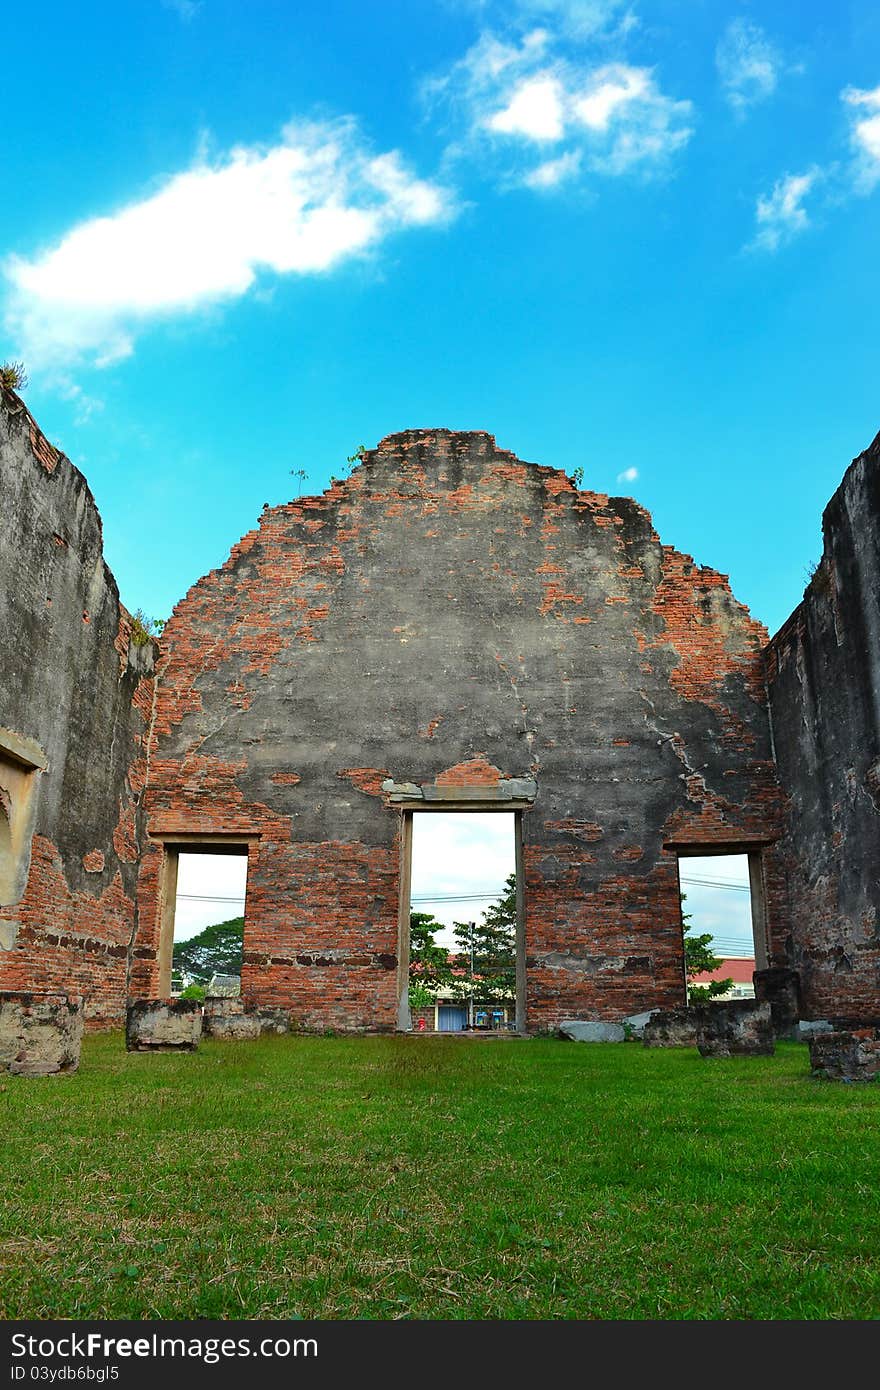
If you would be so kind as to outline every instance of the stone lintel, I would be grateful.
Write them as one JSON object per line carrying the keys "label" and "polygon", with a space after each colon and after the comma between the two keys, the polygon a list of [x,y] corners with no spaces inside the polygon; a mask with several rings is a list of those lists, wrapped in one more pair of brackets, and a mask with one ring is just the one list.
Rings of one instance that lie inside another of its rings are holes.
{"label": "stone lintel", "polygon": [[419,785],[412,782],[396,782],[390,778],[383,781],[382,787],[391,804],[414,803],[446,803],[513,804],[532,805],[537,795],[537,782],[530,778],[509,778],[490,785],[437,785],[431,782]]}
{"label": "stone lintel", "polygon": [[48,766],[48,759],[44,751],[36,741],[21,735],[8,728],[0,727],[0,754],[4,754],[14,762],[18,763],[27,769],[45,771]]}

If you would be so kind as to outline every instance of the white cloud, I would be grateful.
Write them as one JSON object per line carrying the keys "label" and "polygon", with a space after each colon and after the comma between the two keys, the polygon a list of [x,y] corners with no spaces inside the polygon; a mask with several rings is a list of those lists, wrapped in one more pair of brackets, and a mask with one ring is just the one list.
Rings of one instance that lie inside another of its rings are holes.
{"label": "white cloud", "polygon": [[556,28],[577,40],[624,35],[638,26],[639,21],[628,5],[628,0],[464,0],[465,7],[475,12],[486,22],[498,21],[508,23],[512,20],[529,25],[538,22],[552,22]]}
{"label": "white cloud", "polygon": [[618,175],[633,171],[652,173],[667,166],[670,158],[687,143],[692,133],[693,104],[667,96],[660,88],[653,69],[619,62],[579,63],[552,55],[553,39],[545,29],[536,29],[511,42],[486,32],[448,74],[427,84],[428,96],[441,96],[465,119],[471,147],[478,142],[505,166],[502,177],[544,191],[557,187],[579,172]]}
{"label": "white cloud", "polygon": [[574,150],[555,159],[543,162],[523,176],[522,182],[528,187],[536,190],[551,191],[578,174],[581,162],[581,151]]}
{"label": "white cloud", "polygon": [[777,87],[779,76],[786,69],[782,55],[759,26],[741,17],[730,22],[716,48],[715,61],[725,98],[738,114],[742,115],[751,107],[769,98]]}
{"label": "white cloud", "polygon": [[872,90],[848,88],[842,93],[842,100],[852,109],[850,138],[856,155],[855,184],[858,192],[870,192],[880,180],[880,86]]}
{"label": "white cloud", "polygon": [[639,472],[637,468],[633,466],[624,470],[617,475],[617,482],[633,482],[637,480],[639,476]]}
{"label": "white cloud", "polygon": [[616,111],[630,102],[646,98],[650,95],[650,73],[647,69],[627,68],[621,65],[608,65],[591,74],[585,94],[575,99],[572,107],[574,118],[593,130],[606,132]]}
{"label": "white cloud", "polygon": [[[777,180],[770,195],[758,197],[756,207],[757,233],[745,249],[775,252],[813,224],[804,202],[810,196],[821,196],[821,206],[826,210],[840,207],[855,195],[869,195],[880,182],[880,86],[873,89],[847,88],[839,94],[848,110],[851,159],[833,158],[823,168],[815,165],[800,175],[788,174]],[[817,191],[821,184],[821,195]]]}
{"label": "white cloud", "polygon": [[624,0],[516,0],[515,8],[527,19],[544,18],[552,19],[561,30],[580,39],[591,38],[613,30],[615,34],[625,33],[637,26],[638,21]]}
{"label": "white cloud", "polygon": [[3,266],[7,283],[6,326],[21,355],[34,367],[56,367],[88,356],[101,366],[131,354],[137,335],[158,318],[189,313],[247,293],[262,273],[313,274],[327,272],[346,259],[368,252],[390,233],[403,228],[442,222],[455,211],[448,190],[415,177],[396,152],[373,156],[351,121],[288,125],[279,143],[269,149],[240,147],[213,163],[203,155],[191,169],[169,178],[157,192],[114,213],[75,225],[55,246],[34,258],[10,257]]}
{"label": "white cloud", "polygon": [[563,107],[563,94],[559,83],[554,77],[538,77],[522,82],[514,91],[507,106],[488,117],[485,123],[489,129],[502,134],[522,135],[533,140],[559,140],[564,132]]}
{"label": "white cloud", "polygon": [[201,0],[162,0],[163,7],[176,13],[183,22],[189,23],[202,8]]}
{"label": "white cloud", "polygon": [[804,200],[822,176],[821,171],[815,167],[802,174],[785,176],[777,181],[770,196],[758,198],[756,208],[757,231],[749,248],[774,252],[810,226],[810,219],[803,205]]}
{"label": "white cloud", "polygon": [[73,419],[75,425],[80,426],[88,424],[93,416],[104,410],[104,401],[86,393],[81,386],[70,378],[67,374],[62,372],[56,375],[54,385],[59,395],[74,406]]}

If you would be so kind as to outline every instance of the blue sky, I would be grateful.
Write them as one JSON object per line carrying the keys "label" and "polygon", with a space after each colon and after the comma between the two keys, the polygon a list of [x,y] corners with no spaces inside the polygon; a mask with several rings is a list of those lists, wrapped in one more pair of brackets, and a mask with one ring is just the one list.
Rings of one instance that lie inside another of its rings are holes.
{"label": "blue sky", "polygon": [[735,593],[774,630],[800,598],[806,566],[819,555],[819,515],[849,461],[880,428],[874,326],[880,297],[880,9],[874,1],[737,4],[727,0],[399,0],[386,4],[195,0],[59,3],[15,7],[4,17],[5,193],[0,210],[0,358],[23,357],[32,378],[25,397],[45,430],[85,471],[104,517],[106,553],[126,603],[160,616],[253,525],[262,506],[294,495],[298,467],[318,492],[358,445],[413,425],[486,429],[525,459],[584,472],[584,486],[634,496],[651,510],[662,538],[731,575]]}

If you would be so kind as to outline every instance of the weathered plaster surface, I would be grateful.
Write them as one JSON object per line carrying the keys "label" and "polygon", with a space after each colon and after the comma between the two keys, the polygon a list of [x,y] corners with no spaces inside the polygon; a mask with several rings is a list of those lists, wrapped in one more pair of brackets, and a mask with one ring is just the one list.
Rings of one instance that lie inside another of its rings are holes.
{"label": "weathered plaster surface", "polygon": [[70,990],[83,997],[86,1017],[91,1023],[119,1019],[124,1015],[127,958],[134,926],[138,801],[145,773],[142,742],[152,698],[152,649],[130,645],[131,624],[103,558],[100,518],[83,475],[45,439],[17,395],[0,389],[0,629],[3,633],[3,671],[0,686],[0,794],[10,826],[20,828],[0,894],[0,989]]}
{"label": "weathered plaster surface", "polygon": [[[177,607],[164,634],[147,795],[149,829],[154,835],[251,833],[243,986],[251,1002],[286,1006],[304,1026],[394,1028],[398,1011],[399,804],[523,804],[528,1027],[539,1028],[579,1014],[617,1019],[647,1005],[681,1002],[683,973],[675,845],[771,844],[779,831],[779,793],[771,755],[761,653],[767,634],[732,597],[726,578],[659,542],[646,512],[630,500],[578,491],[564,474],[518,461],[484,433],[409,431],[383,440],[348,480],[324,494],[266,511],[223,566],[197,583]],[[135,992],[156,990],[162,850],[156,843],[143,859]],[[771,850],[767,854],[768,899],[778,919],[783,913]]]}
{"label": "weathered plaster surface", "polygon": [[783,949],[786,962],[799,971],[804,1012],[806,1018],[880,1019],[880,436],[853,462],[823,516],[824,553],[799,606],[768,647],[768,675],[776,753],[781,778],[788,794],[784,851],[794,911]]}

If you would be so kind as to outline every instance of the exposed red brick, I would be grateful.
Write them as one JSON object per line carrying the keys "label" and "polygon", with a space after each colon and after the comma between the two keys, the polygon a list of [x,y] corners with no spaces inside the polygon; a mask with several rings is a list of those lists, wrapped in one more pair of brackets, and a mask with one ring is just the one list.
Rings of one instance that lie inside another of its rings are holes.
{"label": "exposed red brick", "polygon": [[437,786],[496,786],[502,776],[500,769],[489,763],[485,755],[481,753],[438,774],[434,780]]}

